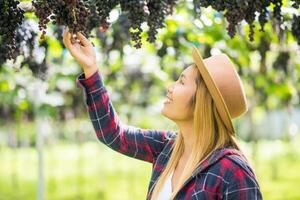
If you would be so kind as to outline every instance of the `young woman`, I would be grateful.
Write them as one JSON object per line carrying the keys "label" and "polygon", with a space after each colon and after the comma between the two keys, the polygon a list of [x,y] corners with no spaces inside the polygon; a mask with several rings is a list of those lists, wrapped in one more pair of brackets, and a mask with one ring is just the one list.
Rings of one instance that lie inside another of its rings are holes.
{"label": "young woman", "polygon": [[161,112],[166,117],[175,122],[178,127],[178,132],[143,129],[121,123],[109,97],[96,63],[96,55],[90,42],[82,34],[77,33],[78,41],[74,45],[70,41],[70,31],[64,30],[64,44],[78,63],[82,66],[84,72],[77,77],[77,84],[84,88],[86,104],[93,127],[99,140],[112,149],[128,156],[149,162],[153,164],[151,180],[148,187],[147,200],[164,200],[173,199],[182,200],[199,199],[203,200],[212,199],[230,199],[249,200],[262,199],[262,195],[254,173],[247,160],[241,151],[235,137],[235,131],[232,124],[232,119],[239,116],[247,111],[246,99],[240,79],[230,59],[224,54],[209,57],[203,60],[198,50],[194,46],[191,53],[195,62],[183,70],[179,79],[168,87],[168,93]]}

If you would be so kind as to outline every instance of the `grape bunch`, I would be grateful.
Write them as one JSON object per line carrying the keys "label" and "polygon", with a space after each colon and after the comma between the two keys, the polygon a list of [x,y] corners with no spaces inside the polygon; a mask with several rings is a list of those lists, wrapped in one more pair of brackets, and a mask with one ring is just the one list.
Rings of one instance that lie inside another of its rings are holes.
{"label": "grape bunch", "polygon": [[133,45],[137,48],[141,48],[142,43],[141,40],[141,35],[142,31],[143,31],[141,27],[142,23],[146,21],[150,13],[147,4],[145,0],[134,0],[130,1],[122,0],[120,2],[122,12],[127,13],[130,24],[131,27],[130,32],[132,40],[135,41],[135,45]]}
{"label": "grape bunch", "polygon": [[[99,28],[97,32],[97,36],[101,42],[102,50],[105,54],[107,54],[112,50],[118,50],[123,49],[124,46],[129,42],[130,36],[130,30],[129,32],[130,26],[130,22],[128,18],[128,14],[122,13],[121,13],[116,23],[113,23],[111,27],[113,29],[111,37],[113,38],[112,42],[109,41],[107,35],[99,30]],[[123,51],[121,51],[121,54],[123,54]]]}
{"label": "grape bunch", "polygon": [[282,20],[281,8],[283,4],[282,1],[283,0],[271,0],[271,2],[274,6],[273,13],[274,17],[279,21],[279,24]]}
{"label": "grape bunch", "polygon": [[163,28],[165,26],[164,21],[167,15],[173,14],[173,8],[178,0],[130,0],[132,1],[124,0],[96,0],[96,5],[101,21],[101,25],[105,30],[110,25],[108,21],[110,11],[119,5],[123,14],[127,15],[130,23],[130,27],[129,27],[131,39],[135,42],[134,46],[137,48],[140,48],[142,44],[141,39],[141,34],[143,31],[141,26],[143,22],[147,22],[149,28],[147,41],[153,43],[156,39],[157,29]]}
{"label": "grape bunch", "polygon": [[24,20],[21,26],[17,29],[16,42],[16,49],[18,53],[18,55],[23,55],[24,57],[25,58],[30,57],[34,57],[34,50],[36,49],[38,45],[37,40],[37,34],[35,29],[33,28],[36,24],[34,21],[30,20]]}
{"label": "grape bunch", "polygon": [[[20,68],[27,67],[32,71],[33,76],[37,77],[45,81],[48,69],[48,64],[46,63],[48,48],[48,44],[47,40],[43,40],[40,42],[38,42],[37,25],[35,21],[26,19],[23,23],[19,28],[17,32],[16,43],[17,41],[18,46],[18,50],[20,53],[20,55],[23,55],[23,59],[20,65]],[[38,51],[38,55],[37,57],[37,53]]]}
{"label": "grape bunch", "polygon": [[[178,0],[79,0],[33,0],[32,4],[36,15],[39,19],[39,29],[42,33],[41,38],[45,36],[48,23],[51,22],[61,27],[68,26],[72,35],[72,43],[77,39],[74,33],[81,32],[86,36],[90,36],[91,31],[97,27],[103,34],[97,33],[103,37],[104,33],[111,25],[109,21],[110,12],[114,9],[119,9],[120,13],[119,19],[125,20],[126,24],[121,27],[121,32],[113,33],[114,40],[124,40],[121,42],[115,42],[112,48],[119,46],[131,38],[136,48],[140,48],[142,44],[142,24],[146,22],[149,28],[147,32],[147,41],[152,43],[156,41],[158,30],[165,26],[165,20],[166,16],[172,14],[175,6]],[[282,14],[282,4],[283,0],[234,0],[230,1],[218,0],[213,1],[207,0],[193,0],[194,8],[198,18],[201,14],[201,7],[206,8],[210,6],[217,11],[223,13],[228,23],[227,30],[230,37],[234,37],[236,33],[236,28],[244,19],[249,26],[249,38],[252,42],[254,38],[255,19],[259,21],[260,31],[264,31],[264,25],[269,21],[276,24],[281,25],[285,19]],[[0,63],[8,59],[15,59],[18,54],[22,54],[19,42],[16,39],[18,33],[16,31],[24,19],[24,11],[18,8],[19,0],[0,0]],[[299,16],[294,16],[292,20],[292,33],[297,40],[300,46],[299,31]],[[300,4],[300,0],[291,0],[291,6],[298,9]]]}
{"label": "grape bunch", "polygon": [[288,73],[288,62],[290,58],[290,52],[288,51],[280,51],[276,59],[273,64],[273,67],[278,70],[282,70],[285,74],[286,76]]}
{"label": "grape bunch", "polygon": [[[264,26],[267,21],[270,14],[268,8],[272,4],[274,8],[272,13],[274,18],[278,20],[280,24],[283,18],[281,11],[282,4],[282,0],[234,0],[230,1],[218,0],[213,1],[205,0],[193,0],[194,6],[194,11],[201,13],[200,7],[204,7],[206,8],[210,6],[217,11],[224,13],[224,16],[228,22],[227,31],[230,37],[234,37],[236,33],[236,27],[241,21],[245,20],[249,25],[250,29],[249,36],[249,40],[253,42],[253,38],[255,25],[253,24],[256,18],[256,15],[258,15],[258,20],[260,24],[260,31],[264,31]],[[295,5],[299,4],[299,0],[295,0]]]}
{"label": "grape bunch", "polygon": [[38,57],[34,56],[30,56],[25,58],[21,64],[22,68],[24,66],[27,66],[32,72],[33,76],[34,76],[42,80],[46,80],[47,78],[49,66],[46,60],[47,59],[48,49],[48,42],[45,40],[43,40],[38,46],[37,48],[40,54],[41,52],[44,56],[42,60],[39,60]]}
{"label": "grape bunch", "polygon": [[[86,35],[90,35],[91,31],[95,28],[99,28],[101,26],[101,22],[102,20],[97,9],[97,7],[96,7],[89,1],[87,1],[87,4],[86,4],[89,10],[90,15],[88,16],[86,28]],[[105,27],[108,28],[108,26]]]}
{"label": "grape bunch", "polygon": [[35,10],[35,14],[39,19],[39,28],[42,33],[41,38],[44,39],[44,35],[46,34],[47,23],[50,21],[49,16],[51,15],[52,11],[52,6],[54,6],[54,2],[52,1],[46,1],[44,4],[44,1],[40,0],[36,0],[32,2],[33,7],[34,5]]}
{"label": "grape bunch", "polygon": [[296,8],[297,10],[300,6],[300,0],[292,0],[292,7]]}
{"label": "grape bunch", "polygon": [[17,55],[16,50],[17,49],[16,45],[16,40],[17,30],[20,25],[21,25],[24,18],[24,11],[19,8],[18,7],[19,1],[13,0],[0,0],[0,54],[0,64],[4,62],[9,59],[15,59]]}
{"label": "grape bunch", "polygon": [[118,0],[95,0],[95,4],[99,18],[100,18],[100,24],[106,31],[109,28],[110,24],[108,21],[110,12],[118,5],[119,5],[120,1]]}
{"label": "grape bunch", "polygon": [[300,15],[293,15],[292,26],[292,33],[295,38],[296,38],[298,45],[300,45]]}
{"label": "grape bunch", "polygon": [[148,2],[148,6],[150,13],[147,23],[149,27],[147,42],[148,41],[152,43],[156,40],[157,30],[164,27],[165,26],[164,22],[165,18],[168,13],[169,6],[168,5],[168,0],[153,0]]}
{"label": "grape bunch", "polygon": [[[37,26],[36,21],[32,20],[25,19],[21,25],[17,28],[15,38],[15,48],[12,54],[15,59],[18,55],[22,55],[22,60],[19,67],[15,69],[26,67],[32,71],[33,75],[44,80],[45,80],[46,74],[48,67],[46,60],[46,56],[48,47],[48,43],[45,40],[40,43],[39,44],[38,39],[37,28],[33,28]],[[6,61],[1,57],[0,62],[0,66]],[[44,51],[44,57],[42,61],[39,59]],[[0,46],[0,54],[6,51],[2,51],[3,46]],[[39,56],[37,56],[37,51],[38,53]]]}
{"label": "grape bunch", "polygon": [[42,39],[46,33],[47,24],[51,19],[53,24],[62,25],[68,26],[71,33],[72,33],[72,37],[71,39],[74,44],[76,38],[73,35],[77,32],[81,32],[85,33],[87,32],[88,16],[90,15],[90,11],[88,8],[86,1],[82,0],[36,0],[32,2],[35,9],[35,13],[39,19],[39,27],[42,32]]}

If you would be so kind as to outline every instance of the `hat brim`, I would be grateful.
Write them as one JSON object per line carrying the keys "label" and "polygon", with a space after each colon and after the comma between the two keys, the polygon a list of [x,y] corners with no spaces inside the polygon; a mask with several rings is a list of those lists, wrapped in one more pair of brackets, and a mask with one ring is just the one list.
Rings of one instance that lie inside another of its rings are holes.
{"label": "hat brim", "polygon": [[234,134],[235,132],[231,118],[231,116],[223,98],[219,90],[216,85],[216,84],[208,70],[199,51],[198,50],[194,45],[192,48],[192,56],[195,63],[211,95],[216,106],[218,112],[223,121],[224,124],[229,131]]}

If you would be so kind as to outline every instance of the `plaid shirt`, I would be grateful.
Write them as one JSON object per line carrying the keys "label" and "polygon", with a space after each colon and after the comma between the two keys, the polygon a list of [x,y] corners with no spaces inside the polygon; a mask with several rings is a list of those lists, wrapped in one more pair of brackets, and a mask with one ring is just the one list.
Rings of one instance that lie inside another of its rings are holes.
{"label": "plaid shirt", "polygon": [[[77,85],[82,87],[85,95],[85,103],[96,134],[100,141],[112,149],[125,155],[141,160],[152,163],[153,169],[146,199],[150,200],[156,182],[166,165],[172,151],[172,145],[177,134],[176,132],[160,130],[144,129],[124,124],[119,120],[104,84],[101,75],[98,71],[86,80],[84,73],[79,75],[76,80]],[[262,195],[254,173],[239,151],[228,147],[224,147],[216,150],[201,164],[194,171],[192,175],[177,194],[175,199],[179,200],[220,199],[258,200],[262,199]]]}

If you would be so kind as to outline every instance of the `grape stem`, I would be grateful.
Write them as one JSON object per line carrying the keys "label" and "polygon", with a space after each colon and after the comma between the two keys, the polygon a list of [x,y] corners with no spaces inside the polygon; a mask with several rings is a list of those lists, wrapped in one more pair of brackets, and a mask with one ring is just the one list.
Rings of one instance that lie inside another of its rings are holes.
{"label": "grape stem", "polygon": [[72,7],[72,12],[74,20],[74,24],[77,24],[77,21],[75,11],[75,6]]}

